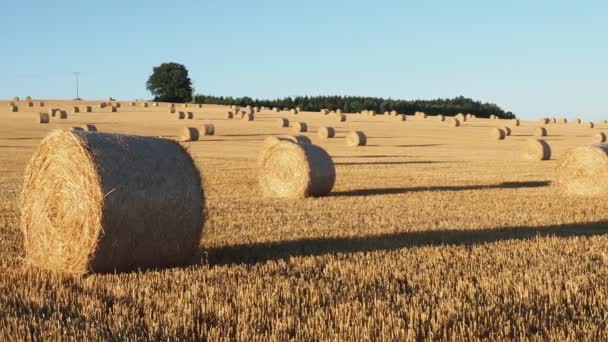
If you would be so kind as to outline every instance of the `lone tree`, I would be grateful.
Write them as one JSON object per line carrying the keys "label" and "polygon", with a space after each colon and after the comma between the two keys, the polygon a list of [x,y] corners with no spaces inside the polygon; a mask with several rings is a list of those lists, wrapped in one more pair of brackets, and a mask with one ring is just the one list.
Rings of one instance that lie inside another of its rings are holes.
{"label": "lone tree", "polygon": [[190,79],[188,76],[188,71],[184,65],[176,63],[165,63],[153,68],[153,72],[146,84],[147,89],[151,92],[154,97],[154,101],[171,102],[187,102],[191,100],[192,96],[192,84]]}

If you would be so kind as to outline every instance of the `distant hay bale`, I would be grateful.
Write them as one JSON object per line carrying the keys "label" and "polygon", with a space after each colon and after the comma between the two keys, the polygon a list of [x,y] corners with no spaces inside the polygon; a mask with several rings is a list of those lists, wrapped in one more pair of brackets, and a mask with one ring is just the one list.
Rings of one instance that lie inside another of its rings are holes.
{"label": "distant hay bale", "polygon": [[556,124],[558,122],[557,118],[554,117],[550,119],[550,122],[554,124]]}
{"label": "distant hay bale", "polygon": [[67,119],[68,117],[67,111],[63,110],[58,110],[57,109],[56,114],[59,118],[60,119]]}
{"label": "distant hay bale", "polygon": [[512,122],[513,125],[516,126],[520,126],[520,120],[518,119],[513,119]]}
{"label": "distant hay bale", "polygon": [[415,118],[421,119],[425,119],[427,118],[427,114],[423,112],[417,112],[414,114]]}
{"label": "distant hay bale", "polygon": [[76,106],[72,107],[72,113],[80,113],[80,108]]}
{"label": "distant hay bale", "polygon": [[96,132],[98,131],[96,126],[93,124],[85,124],[83,127],[85,131],[92,132]]}
{"label": "distant hay bale", "polygon": [[183,129],[182,127],[178,136],[178,140],[182,142],[188,142],[195,141],[199,140],[200,134],[198,129],[194,127],[184,127]]}
{"label": "distant hay bale", "polygon": [[452,117],[452,119],[450,121],[450,126],[455,128],[460,126],[461,124],[460,120],[454,117]]}
{"label": "distant hay bale", "polygon": [[121,108],[121,103],[115,103],[113,106],[113,107],[120,108]]}
{"label": "distant hay bale", "polygon": [[490,131],[490,136],[492,139],[499,140],[504,140],[506,136],[506,132],[502,129],[498,128],[492,128]]}
{"label": "distant hay bale", "polygon": [[166,139],[77,131],[60,130],[51,133],[43,140],[26,168],[23,187],[19,202],[26,263],[41,268],[72,275],[134,271],[141,269],[180,266],[188,264],[198,248],[205,218],[203,187],[199,173],[188,153],[176,142]]}
{"label": "distant hay bale", "polygon": [[390,116],[390,112],[389,111],[385,111],[383,114],[383,115],[388,116]]}
{"label": "distant hay bale", "polygon": [[295,109],[291,109],[289,112],[291,113],[289,114],[296,115],[298,114],[298,111]]}
{"label": "distant hay bale", "polygon": [[274,112],[279,112],[279,108],[275,107],[271,110]]}
{"label": "distant hay bale", "polygon": [[30,107],[34,107],[34,102],[31,102],[31,101],[27,103],[27,106]]}
{"label": "distant hay bale", "polygon": [[234,117],[234,113],[232,111],[228,111],[226,114],[226,118],[229,119],[233,119]]}
{"label": "distant hay bale", "polygon": [[55,117],[57,113],[60,110],[56,108],[50,108],[49,111],[51,117]]}
{"label": "distant hay bale", "polygon": [[466,118],[464,114],[460,113],[459,113],[454,117],[457,119],[462,122],[465,122],[466,120]]}
{"label": "distant hay bale", "polygon": [[83,106],[83,107],[82,111],[85,112],[89,113],[92,112],[92,108],[93,110],[92,106]]}
{"label": "distant hay bale", "polygon": [[512,132],[511,128],[507,126],[500,127],[502,128],[500,129],[504,130],[506,136],[510,136]]}
{"label": "distant hay bale", "polygon": [[84,128],[80,126],[73,126],[72,129],[72,131],[84,131]]}
{"label": "distant hay bale", "polygon": [[465,117],[467,120],[467,121],[473,119],[474,117],[475,116],[470,113],[467,113]]}
{"label": "distant hay bale", "polygon": [[175,107],[169,107],[169,113],[172,114],[176,113],[176,111]]}
{"label": "distant hay bale", "polygon": [[394,116],[398,115],[398,112],[394,110],[393,109],[390,113],[390,115]]}
{"label": "distant hay bale", "polygon": [[329,114],[329,110],[325,109],[321,109],[320,112],[321,114],[325,115]]}
{"label": "distant hay bale", "polygon": [[436,116],[437,121],[442,122],[446,121],[445,120],[445,116],[441,114],[440,114]]}
{"label": "distant hay bale", "polygon": [[349,146],[365,146],[367,142],[367,138],[363,131],[354,131],[349,133],[346,137],[346,145]]}
{"label": "distant hay bale", "polygon": [[568,122],[567,118],[560,118],[558,121],[559,124],[564,124],[568,123]]}
{"label": "distant hay bale", "polygon": [[346,114],[335,114],[335,120],[338,122],[344,122],[348,119],[347,118]]}
{"label": "distant hay bale", "polygon": [[597,132],[599,133],[594,134],[592,141],[594,143],[598,143],[602,144],[606,143],[607,139],[607,135],[606,134],[602,132]]}
{"label": "distant hay bale", "polygon": [[308,128],[307,124],[303,122],[293,122],[292,125],[292,130],[294,133],[307,132]]}
{"label": "distant hay bale", "polygon": [[493,114],[489,116],[489,119],[493,120],[497,119],[497,116]]}
{"label": "distant hay bale", "polygon": [[286,118],[279,118],[275,121],[277,122],[277,127],[281,128],[288,127],[289,127],[289,120]]}
{"label": "distant hay bale", "polygon": [[335,113],[336,112],[338,114],[342,114],[342,110],[340,109],[336,109]]}
{"label": "distant hay bale", "polygon": [[111,112],[117,112],[118,110],[118,108],[114,106],[111,107]]}
{"label": "distant hay bale", "polygon": [[40,101],[39,104],[40,107],[44,107],[45,105],[46,104],[42,101]]}
{"label": "distant hay bale", "polygon": [[50,118],[49,114],[44,112],[40,112],[39,115],[39,123],[42,124],[48,124],[50,122]]}
{"label": "distant hay bale", "polygon": [[539,137],[543,137],[547,136],[547,129],[544,127],[537,127],[534,132],[534,136]]}
{"label": "distant hay bale", "polygon": [[30,96],[26,96],[25,99],[25,101],[32,101],[32,97]]}
{"label": "distant hay bale", "polygon": [[193,112],[187,112],[186,115],[187,119],[191,119],[190,120],[194,119],[194,115]]}
{"label": "distant hay bale", "polygon": [[405,121],[407,120],[405,115],[401,114],[398,114],[394,116],[395,120],[398,121]]}
{"label": "distant hay bale", "polygon": [[242,120],[247,121],[254,121],[255,119],[254,115],[250,113],[244,113],[241,117]]}
{"label": "distant hay bale", "polygon": [[130,104],[133,108],[134,107],[138,104],[135,102],[130,102]]}
{"label": "distant hay bale", "polygon": [[155,107],[159,107],[159,103],[158,102],[154,102],[153,105]]}
{"label": "distant hay bale", "polygon": [[188,108],[189,107],[188,103],[183,103],[182,106],[184,108]]}
{"label": "distant hay bale", "polygon": [[550,122],[549,118],[541,118],[539,121],[540,124],[545,125],[550,123]]}
{"label": "distant hay bale", "polygon": [[21,99],[17,96],[14,96],[12,100],[16,102],[19,102],[20,100]]}
{"label": "distant hay bale", "polygon": [[185,112],[180,111],[181,112],[178,112],[176,117],[178,118],[176,119],[182,120],[186,118],[186,116]]}
{"label": "distant hay bale", "polygon": [[588,128],[594,128],[595,126],[596,125],[592,122],[589,122],[584,125]]}
{"label": "distant hay bale", "polygon": [[259,113],[260,111],[260,107],[257,107],[257,106],[253,108],[254,112]]}
{"label": "distant hay bale", "polygon": [[335,129],[331,127],[320,127],[318,131],[318,136],[323,139],[332,138],[335,136]]}
{"label": "distant hay bale", "polygon": [[322,196],[327,195],[333,188],[335,181],[335,167],[333,161],[326,151],[318,146],[310,144],[295,144],[291,142],[280,141],[262,152],[259,163],[259,182],[262,192],[266,197],[283,198],[298,198]]}
{"label": "distant hay bale", "polygon": [[202,135],[205,136],[210,136],[215,134],[215,127],[213,124],[207,123],[209,124],[203,124],[202,129]]}
{"label": "distant hay bale", "polygon": [[102,109],[105,108],[106,108],[107,104],[103,102],[102,102],[98,104],[98,108]]}
{"label": "distant hay bale", "polygon": [[203,104],[197,104],[197,108],[202,109],[203,108]]}
{"label": "distant hay bale", "polygon": [[547,160],[551,159],[551,147],[546,141],[542,140],[532,139],[528,139],[526,143],[525,153],[524,155],[526,159],[535,160]]}
{"label": "distant hay bale", "polygon": [[581,124],[582,122],[583,121],[579,118],[575,118],[573,122],[577,124]]}
{"label": "distant hay bale", "polygon": [[573,195],[586,196],[606,196],[608,193],[608,145],[597,144],[581,146],[572,150],[563,157],[557,171],[557,183],[563,192]]}
{"label": "distant hay bale", "polygon": [[10,112],[17,112],[19,111],[19,107],[15,105],[9,107]]}
{"label": "distant hay bale", "polygon": [[148,103],[147,102],[143,102],[142,105],[143,108],[148,108]]}

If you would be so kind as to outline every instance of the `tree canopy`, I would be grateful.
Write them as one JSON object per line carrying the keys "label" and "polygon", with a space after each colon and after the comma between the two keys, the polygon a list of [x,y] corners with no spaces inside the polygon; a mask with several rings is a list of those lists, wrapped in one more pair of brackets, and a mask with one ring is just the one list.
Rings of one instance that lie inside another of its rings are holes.
{"label": "tree canopy", "polygon": [[188,75],[188,71],[184,65],[176,63],[164,63],[153,68],[153,72],[146,84],[146,88],[151,92],[154,97],[154,101],[171,102],[189,102],[192,98],[192,84]]}

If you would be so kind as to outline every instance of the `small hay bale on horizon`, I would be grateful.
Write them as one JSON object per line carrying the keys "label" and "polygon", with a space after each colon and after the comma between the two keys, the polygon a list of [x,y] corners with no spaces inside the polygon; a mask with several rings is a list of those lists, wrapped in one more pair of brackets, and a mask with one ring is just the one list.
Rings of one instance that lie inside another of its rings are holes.
{"label": "small hay bale on horizon", "polygon": [[449,126],[455,128],[460,127],[461,123],[459,119],[458,118],[452,117],[450,121],[449,119]]}
{"label": "small hay bale on horizon", "polygon": [[506,137],[511,136],[512,132],[511,128],[508,126],[502,126],[504,127],[499,127],[503,130],[504,130]]}
{"label": "small hay bale on horizon", "polygon": [[226,118],[229,119],[233,119],[234,117],[234,113],[232,111],[228,111],[226,114]]}
{"label": "small hay bale on horizon", "polygon": [[190,120],[194,119],[194,113],[192,112],[187,112],[186,115],[187,119],[191,119]]}
{"label": "small hay bale on horizon", "polygon": [[215,135],[215,127],[213,124],[209,123],[202,125],[202,135],[204,136],[208,136]]}
{"label": "small hay bale on horizon", "polygon": [[335,114],[335,120],[338,122],[344,122],[348,119],[347,118],[346,114]]}
{"label": "small hay bale on horizon", "polygon": [[518,119],[514,119],[511,121],[514,126],[520,126],[520,120]]}
{"label": "small hay bale on horizon", "polygon": [[180,111],[179,113],[178,111],[176,118],[180,120],[182,120],[186,118],[186,116],[185,112]]}

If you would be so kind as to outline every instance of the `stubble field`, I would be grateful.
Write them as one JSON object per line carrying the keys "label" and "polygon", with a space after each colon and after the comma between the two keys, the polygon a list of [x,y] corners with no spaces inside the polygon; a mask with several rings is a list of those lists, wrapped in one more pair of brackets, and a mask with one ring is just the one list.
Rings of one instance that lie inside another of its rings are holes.
{"label": "stubble field", "polygon": [[[553,153],[552,161],[529,161],[522,157],[523,146],[539,123],[523,121],[504,142],[490,139],[489,128],[512,123],[501,120],[474,119],[455,129],[430,117],[423,120],[410,116],[403,122],[384,117],[350,114],[344,123],[318,113],[289,114],[263,111],[251,122],[223,118],[228,107],[177,108],[195,113],[195,120],[177,120],[163,107],[140,108],[123,105],[117,113],[101,112],[70,114],[67,120],[53,120],[48,126],[36,123],[39,108],[20,107],[20,112],[9,113],[7,101],[0,102],[0,340],[49,338],[114,339],[307,340],[513,339],[522,337],[563,340],[607,340],[608,336],[608,210],[605,199],[569,197],[552,184],[560,158],[572,147],[590,143],[594,132],[608,131],[608,126],[598,125],[593,129],[574,124],[546,124]],[[153,136],[173,136],[184,125],[196,127],[208,122],[215,123],[216,134],[186,145],[203,173],[207,216],[200,252],[188,268],[69,278],[25,266],[17,200],[26,164],[42,138],[52,129],[68,129],[77,124],[94,123],[100,131]],[[277,117],[308,123],[311,141],[327,150],[337,166],[336,184],[330,196],[300,200],[277,200],[262,197],[257,183],[256,158],[266,136],[292,133],[289,128],[275,128]],[[347,147],[343,138],[351,130],[363,130],[368,136],[368,146]],[[336,127],[335,139],[323,140],[315,135],[319,126]],[[69,108],[73,102],[46,101],[45,106]]]}

